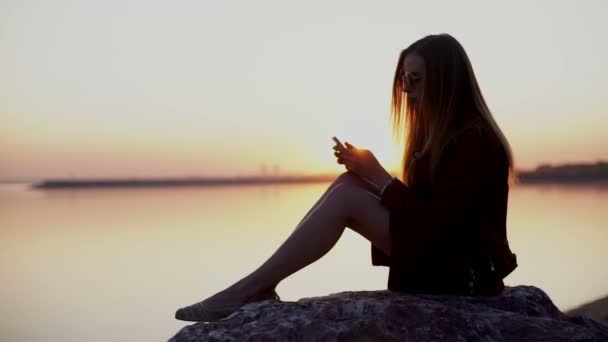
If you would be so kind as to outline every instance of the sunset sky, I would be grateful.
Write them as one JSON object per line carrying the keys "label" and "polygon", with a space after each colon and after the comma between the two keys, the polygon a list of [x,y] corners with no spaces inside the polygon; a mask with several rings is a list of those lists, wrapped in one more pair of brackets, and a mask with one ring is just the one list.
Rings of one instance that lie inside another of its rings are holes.
{"label": "sunset sky", "polygon": [[390,134],[389,109],[392,77],[399,52],[420,37],[434,33],[450,33],[464,45],[493,114],[513,147],[517,169],[530,169],[542,163],[590,162],[608,159],[608,25],[605,21],[607,1],[259,1],[134,0],[130,1],[0,0],[0,180],[66,177],[225,176],[260,173],[264,164],[270,172],[276,164],[281,173],[339,172],[343,167],[334,162],[331,139],[334,135],[357,146],[371,149],[387,169],[397,169],[401,155]]}

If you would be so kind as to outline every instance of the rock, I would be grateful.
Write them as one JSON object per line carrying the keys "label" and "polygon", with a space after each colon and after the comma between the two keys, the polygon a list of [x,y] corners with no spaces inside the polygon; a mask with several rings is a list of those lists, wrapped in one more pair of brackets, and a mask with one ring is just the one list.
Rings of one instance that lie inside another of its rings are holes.
{"label": "rock", "polygon": [[608,296],[583,305],[582,305],[565,313],[569,315],[580,315],[588,317],[608,325]]}
{"label": "rock", "polygon": [[608,326],[583,316],[569,316],[559,311],[549,298],[542,290],[532,286],[507,287],[501,296],[489,297],[476,297],[441,295],[413,295],[386,290],[378,291],[343,292],[321,297],[304,298],[294,302],[282,302],[271,300],[248,304],[233,314],[217,322],[192,324],[181,329],[170,341],[174,342],[197,341],[266,341],[270,340],[291,341],[608,341]]}

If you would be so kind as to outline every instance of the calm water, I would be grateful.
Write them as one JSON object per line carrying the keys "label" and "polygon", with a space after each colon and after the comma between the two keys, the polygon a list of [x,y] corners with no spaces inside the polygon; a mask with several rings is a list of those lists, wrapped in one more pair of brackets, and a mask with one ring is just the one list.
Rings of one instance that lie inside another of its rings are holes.
{"label": "calm water", "polygon": [[[186,324],[173,319],[174,309],[203,299],[247,274],[264,261],[291,232],[306,212],[323,192],[327,184],[159,189],[62,191],[45,192],[29,190],[25,185],[0,185],[0,341],[149,341],[166,340]],[[520,186],[510,189],[508,224],[510,242],[521,266],[506,279],[507,285],[530,284],[543,288],[560,308],[564,310],[608,294],[608,200],[608,186]],[[348,229],[333,250],[322,259],[290,277],[278,286],[278,292],[285,301],[349,290],[385,289],[388,268],[371,266],[369,242]]]}

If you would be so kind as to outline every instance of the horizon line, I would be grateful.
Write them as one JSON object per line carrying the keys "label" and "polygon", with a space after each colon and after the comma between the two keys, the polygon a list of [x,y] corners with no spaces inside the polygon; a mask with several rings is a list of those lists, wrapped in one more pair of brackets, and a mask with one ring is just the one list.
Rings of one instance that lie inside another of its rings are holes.
{"label": "horizon line", "polygon": [[[100,181],[98,180],[111,181],[115,180],[122,181],[140,181],[177,180],[217,180],[240,179],[269,179],[292,178],[330,177],[339,175],[346,171],[339,171],[335,172],[301,173],[273,173],[263,174],[257,173],[241,174],[237,174],[229,176],[213,175],[175,175],[165,176],[161,175],[157,176],[72,176],[46,177],[7,178],[0,178],[0,183],[38,183],[48,181]],[[608,160],[598,159],[593,162],[565,162],[557,164],[545,163],[541,163],[531,169],[516,169],[517,174],[524,173],[535,172],[543,169],[550,168],[588,166],[607,164]],[[394,170],[386,170],[393,176],[400,174]]]}

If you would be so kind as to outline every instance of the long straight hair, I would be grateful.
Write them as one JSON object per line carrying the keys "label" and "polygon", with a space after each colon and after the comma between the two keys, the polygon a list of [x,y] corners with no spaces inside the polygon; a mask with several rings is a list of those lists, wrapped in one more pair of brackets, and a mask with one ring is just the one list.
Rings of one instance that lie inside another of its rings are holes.
{"label": "long straight hair", "polygon": [[[509,183],[516,183],[517,179],[511,147],[495,120],[485,101],[475,76],[469,59],[464,49],[456,39],[447,34],[427,36],[415,42],[400,53],[393,82],[391,113],[393,125],[393,133],[400,141],[404,128],[406,132],[405,148],[402,161],[403,181],[407,184],[413,184],[414,152],[430,155],[430,179],[433,180],[443,148],[455,132],[457,127],[475,116],[483,118],[489,125],[501,142],[507,156],[509,168]],[[421,105],[418,111],[405,95],[405,90],[401,79],[404,58],[410,54],[416,54],[425,61],[425,82],[422,91]]]}

